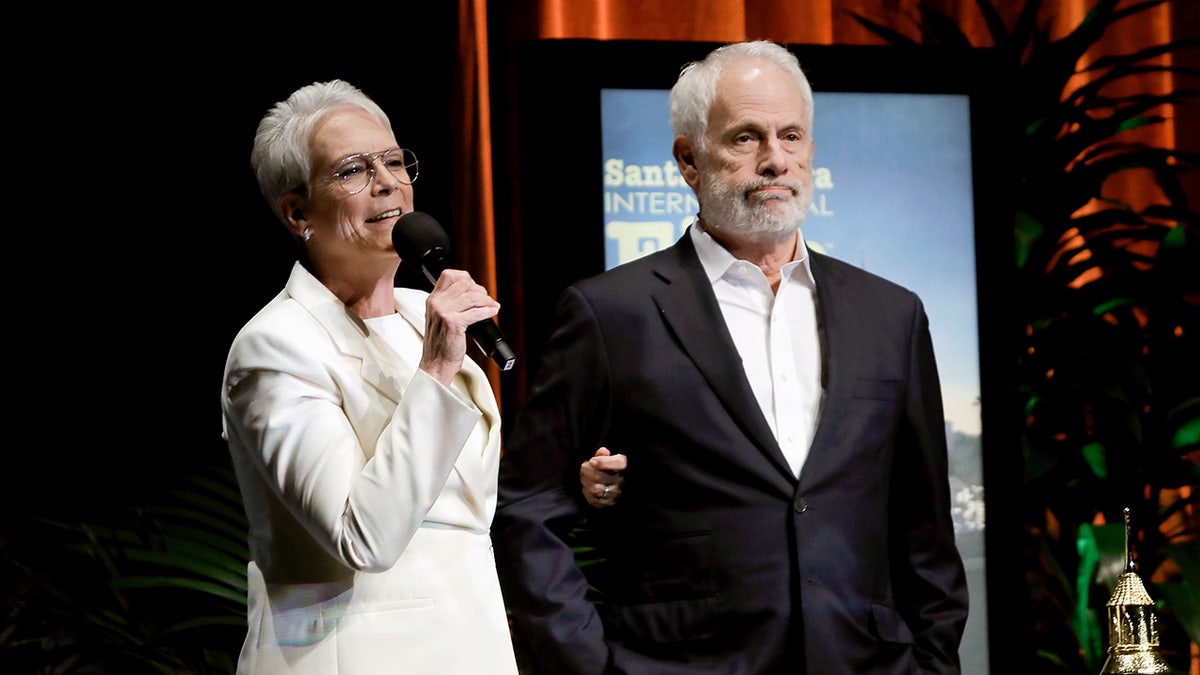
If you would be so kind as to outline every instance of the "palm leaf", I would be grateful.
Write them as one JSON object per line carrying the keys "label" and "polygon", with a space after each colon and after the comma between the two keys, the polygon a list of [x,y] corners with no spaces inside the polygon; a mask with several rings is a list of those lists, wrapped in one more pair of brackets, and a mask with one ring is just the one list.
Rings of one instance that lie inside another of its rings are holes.
{"label": "palm leaf", "polygon": [[[1113,522],[1128,504],[1139,514],[1142,569],[1167,573],[1161,587],[1165,614],[1195,640],[1198,617],[1195,599],[1181,599],[1199,583],[1194,563],[1180,566],[1173,542],[1200,537],[1194,518],[1179,517],[1200,491],[1200,374],[1184,365],[1194,361],[1194,335],[1200,334],[1200,216],[1188,202],[1181,177],[1200,168],[1198,155],[1127,140],[1134,132],[1164,124],[1166,108],[1197,95],[1184,87],[1165,93],[1112,93],[1144,76],[1196,77],[1196,71],[1180,67],[1163,57],[1197,46],[1197,40],[1174,40],[1119,54],[1101,51],[1102,39],[1129,18],[1165,4],[1165,0],[1132,3],[1098,0],[1068,34],[1055,39],[1038,22],[1041,0],[1025,2],[1010,33],[994,1],[976,0],[994,45],[1014,71],[1005,79],[1014,83],[1012,119],[1022,144],[1014,150],[1021,159],[1013,225],[1015,264],[1014,290],[1027,336],[1016,357],[1025,424],[1022,436],[1024,522],[1039,554],[1030,557],[1029,581],[1035,634],[1035,658],[1051,668],[1097,671],[1103,654],[1096,641],[1103,633],[1096,611],[1098,579],[1105,576],[1105,526],[1092,525],[1099,516]],[[962,33],[930,3],[921,2],[919,42],[878,21],[858,16],[859,23],[893,45],[968,46]],[[1104,193],[1113,178],[1137,170],[1162,191],[1161,200],[1136,208]],[[1187,648],[1173,648],[1171,654],[1185,663]]]}

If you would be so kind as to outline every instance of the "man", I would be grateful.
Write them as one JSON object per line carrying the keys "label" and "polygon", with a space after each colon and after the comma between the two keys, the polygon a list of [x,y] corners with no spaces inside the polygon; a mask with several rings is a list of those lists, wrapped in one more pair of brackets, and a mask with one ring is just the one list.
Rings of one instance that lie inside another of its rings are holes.
{"label": "man", "polygon": [[[812,202],[812,91],[794,56],[777,44],[761,41],[724,46],[683,70],[670,95],[675,160],[701,205],[697,220],[673,246],[569,287],[562,296],[539,376],[505,446],[493,536],[507,606],[541,673],[680,673],[958,673],[958,647],[967,617],[966,581],[952,530],[942,398],[926,316],[920,299],[905,288],[807,249],[799,229]],[[578,490],[579,466],[601,445],[628,461],[618,491],[600,499],[603,508],[588,510]],[[591,603],[587,580],[575,564],[568,535],[586,509],[607,569],[598,584],[603,602]]]}

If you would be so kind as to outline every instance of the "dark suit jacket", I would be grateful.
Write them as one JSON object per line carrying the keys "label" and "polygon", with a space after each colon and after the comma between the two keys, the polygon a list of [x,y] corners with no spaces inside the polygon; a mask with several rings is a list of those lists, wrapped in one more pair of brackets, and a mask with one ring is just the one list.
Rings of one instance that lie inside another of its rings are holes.
{"label": "dark suit jacket", "polygon": [[[954,673],[959,671],[957,651],[967,616],[967,588],[951,522],[946,442],[939,382],[924,308],[916,294],[861,269],[810,251],[817,286],[825,398],[810,452],[798,480],[794,478],[761,412],[689,235],[673,246],[581,282],[564,291],[539,373],[509,435],[501,461],[499,502],[492,533],[505,597],[518,632],[544,673],[629,673],[660,675],[679,673]],[[607,569],[598,606],[585,599],[587,581],[575,564],[567,535],[587,507],[580,494],[579,467],[601,444],[629,458],[620,504],[588,513]]]}

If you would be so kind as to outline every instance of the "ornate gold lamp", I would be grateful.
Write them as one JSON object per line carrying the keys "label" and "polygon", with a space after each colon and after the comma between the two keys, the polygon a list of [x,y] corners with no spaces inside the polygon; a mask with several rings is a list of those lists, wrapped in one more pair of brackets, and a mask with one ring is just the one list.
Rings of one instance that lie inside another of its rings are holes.
{"label": "ornate gold lamp", "polygon": [[1113,593],[1106,604],[1108,621],[1108,654],[1101,671],[1101,675],[1132,675],[1166,673],[1172,672],[1170,667],[1159,653],[1159,639],[1154,604],[1136,571],[1131,544],[1130,510],[1127,506],[1124,510],[1125,540],[1125,570],[1118,579]]}

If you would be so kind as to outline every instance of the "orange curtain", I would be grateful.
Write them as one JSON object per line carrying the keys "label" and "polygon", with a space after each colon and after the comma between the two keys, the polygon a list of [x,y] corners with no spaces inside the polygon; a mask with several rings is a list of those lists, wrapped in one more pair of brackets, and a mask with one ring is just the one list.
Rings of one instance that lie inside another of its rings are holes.
{"label": "orange curtain", "polygon": [[[530,37],[537,39],[571,38],[700,41],[721,42],[763,38],[785,43],[808,44],[884,44],[882,40],[853,19],[856,13],[917,39],[919,0],[695,0],[684,7],[674,0],[531,0],[517,3],[530,24]],[[1127,18],[1102,38],[1101,51],[1121,54],[1179,38],[1181,32],[1192,38],[1200,34],[1194,0],[1171,2]],[[992,46],[991,36],[975,0],[929,0],[924,3],[954,20],[976,46]],[[1095,0],[1050,0],[1039,10],[1039,25],[1047,27],[1052,40],[1064,35],[1081,22]],[[1176,86],[1169,75],[1149,73],[1135,84],[1140,91],[1159,93]],[[1140,140],[1164,147],[1176,146],[1174,123],[1146,131]],[[1024,2],[997,2],[998,8],[1010,29],[1015,22]],[[1138,0],[1127,0],[1123,5],[1130,5]]]}
{"label": "orange curtain", "polygon": [[[495,296],[497,283],[492,163],[491,120],[489,101],[489,80],[486,0],[458,0],[457,66],[455,72],[458,80],[454,89],[461,96],[455,117],[455,127],[459,132],[453,141],[453,159],[458,182],[456,196],[452,205],[454,241],[459,242],[457,255],[465,268]],[[490,361],[483,364],[499,401],[499,369]]]}
{"label": "orange curtain", "polygon": [[[576,38],[606,40],[625,39],[721,42],[763,38],[795,44],[884,44],[882,40],[853,19],[855,13],[916,38],[920,0],[702,0],[682,4],[674,0],[512,0],[507,12],[522,39]],[[1168,0],[1162,6],[1127,17],[1103,36],[1098,53],[1125,53],[1178,39],[1200,37],[1200,4],[1192,0]],[[1200,150],[1200,124],[1178,125],[1174,120],[1200,119],[1200,103],[1193,102],[1174,110],[1163,111],[1173,121],[1126,136],[1129,140],[1194,151]],[[952,18],[977,46],[991,46],[992,40],[976,0],[927,0],[924,4]],[[1047,28],[1052,39],[1064,35],[1081,22],[1096,0],[1047,0],[1039,10],[1039,25]],[[1148,93],[1162,93],[1182,86],[1169,75],[1150,73],[1124,86]],[[1136,206],[1145,205],[1145,183],[1136,179],[1114,188]],[[1014,24],[1024,2],[996,2],[1008,27]],[[1184,67],[1200,68],[1200,55],[1193,48],[1173,57]],[[1130,7],[1141,0],[1126,0],[1118,6]],[[1193,180],[1191,193],[1195,194],[1200,185]]]}
{"label": "orange curtain", "polygon": [[[517,40],[557,39],[652,40],[719,42],[764,38],[791,44],[885,44],[853,18],[855,13],[917,39],[919,0],[694,0],[686,4],[673,0],[512,0],[494,5],[492,17],[488,17],[486,0],[459,0],[459,72],[462,96],[456,154],[461,182],[456,200],[457,241],[471,243],[463,249],[466,264],[488,288],[495,290],[497,252],[495,248],[488,78],[488,24]],[[1159,7],[1125,18],[1103,36],[1099,53],[1124,53],[1174,40],[1200,37],[1200,3],[1193,0],[1169,0]],[[1200,119],[1200,103],[1194,102],[1163,112],[1172,120],[1126,137],[1162,147],[1196,151],[1200,148],[1200,124],[1178,124],[1175,120]],[[978,47],[991,46],[992,41],[976,0],[927,0],[928,5],[953,19]],[[1079,24],[1095,0],[1046,0],[1040,10],[1039,25],[1047,29],[1051,38],[1059,38]],[[1119,197],[1140,208],[1157,195],[1148,178],[1130,174],[1109,188]],[[1148,74],[1125,86],[1149,93],[1160,93],[1186,86],[1165,74]],[[996,2],[1007,26],[1013,25],[1024,2]],[[1179,66],[1200,68],[1200,50],[1191,49],[1174,56]],[[1200,177],[1187,177],[1189,193],[1200,202]],[[493,367],[490,373],[495,387],[499,372]],[[1130,6],[1142,0],[1124,0],[1119,6]]]}
{"label": "orange curtain", "polygon": [[[923,4],[952,18],[963,31],[976,38],[979,46],[991,44],[983,16],[975,0],[716,0],[695,0],[684,7],[674,0],[514,0],[511,14],[522,17],[530,30],[522,37],[538,39],[566,38],[707,41],[714,42],[764,38],[782,42],[810,44],[882,44],[881,40],[853,20],[856,13],[916,38],[918,9]],[[1117,33],[1105,37],[1108,44],[1158,44],[1171,34],[1173,22],[1178,30],[1196,34],[1196,25],[1187,30],[1186,22],[1196,20],[1195,11],[1184,7],[1195,3],[1170,0],[1157,9],[1134,17]],[[1047,26],[1053,39],[1079,23],[1096,0],[1046,0],[1039,12],[1039,25]],[[997,2],[998,10],[1011,27],[1024,2]],[[1121,5],[1130,6],[1138,0],[1127,0]]]}

